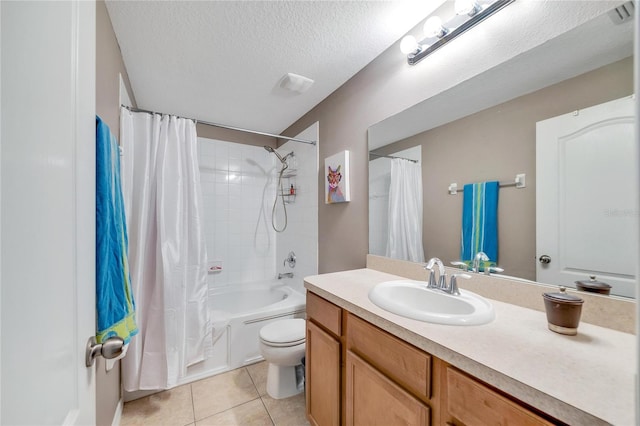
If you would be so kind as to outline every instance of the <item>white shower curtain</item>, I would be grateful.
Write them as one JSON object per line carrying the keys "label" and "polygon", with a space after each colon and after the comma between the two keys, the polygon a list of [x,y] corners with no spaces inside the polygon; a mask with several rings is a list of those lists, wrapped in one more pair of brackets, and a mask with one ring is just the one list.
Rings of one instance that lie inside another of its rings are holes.
{"label": "white shower curtain", "polygon": [[165,389],[175,386],[184,375],[188,366],[204,359],[204,342],[208,326],[206,269],[207,255],[202,229],[203,210],[197,154],[197,141],[194,121],[173,116],[132,112],[122,107],[121,112],[121,140],[123,149],[122,176],[129,242],[130,271],[140,333],[132,341],[122,364],[122,380],[126,391]]}
{"label": "white shower curtain", "polygon": [[391,160],[391,176],[389,192],[388,225],[388,234],[386,250],[386,257],[424,263],[424,252],[422,242],[422,218],[423,207],[421,165],[408,160],[395,158]]}

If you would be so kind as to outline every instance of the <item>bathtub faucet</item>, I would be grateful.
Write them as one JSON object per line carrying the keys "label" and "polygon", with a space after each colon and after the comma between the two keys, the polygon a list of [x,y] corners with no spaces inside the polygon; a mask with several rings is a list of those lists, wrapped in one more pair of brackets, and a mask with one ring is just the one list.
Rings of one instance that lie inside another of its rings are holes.
{"label": "bathtub faucet", "polygon": [[279,273],[278,275],[278,279],[287,278],[293,278],[293,273],[291,272],[287,272],[289,273]]}

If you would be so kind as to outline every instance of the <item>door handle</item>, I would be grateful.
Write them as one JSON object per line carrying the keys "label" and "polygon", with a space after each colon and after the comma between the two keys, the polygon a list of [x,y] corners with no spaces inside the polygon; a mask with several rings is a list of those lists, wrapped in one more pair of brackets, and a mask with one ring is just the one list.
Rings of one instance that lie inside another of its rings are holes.
{"label": "door handle", "polygon": [[542,255],[541,257],[540,255],[539,262],[542,264],[549,264],[551,261],[551,257],[547,255]]}
{"label": "door handle", "polygon": [[124,340],[120,337],[112,337],[108,339],[101,344],[97,343],[95,336],[91,336],[88,340],[86,348],[85,361],[86,367],[92,367],[97,356],[101,356],[106,359],[112,359],[117,357],[122,354],[124,346]]}

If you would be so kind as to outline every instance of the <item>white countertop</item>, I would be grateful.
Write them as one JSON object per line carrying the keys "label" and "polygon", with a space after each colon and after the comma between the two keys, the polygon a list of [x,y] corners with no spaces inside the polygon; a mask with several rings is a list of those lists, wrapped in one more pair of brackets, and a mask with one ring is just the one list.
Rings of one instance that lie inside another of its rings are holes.
{"label": "white countertop", "polygon": [[368,299],[368,291],[379,282],[403,279],[399,276],[368,269],[355,270],[305,277],[305,288],[396,336],[457,367],[526,403],[566,423],[578,425],[594,424],[635,425],[634,393],[635,385],[636,336],[582,322],[579,327],[577,336],[566,336],[548,331],[545,313],[493,300],[496,317],[492,323],[479,326],[450,326],[427,323],[402,317],[379,308]]}

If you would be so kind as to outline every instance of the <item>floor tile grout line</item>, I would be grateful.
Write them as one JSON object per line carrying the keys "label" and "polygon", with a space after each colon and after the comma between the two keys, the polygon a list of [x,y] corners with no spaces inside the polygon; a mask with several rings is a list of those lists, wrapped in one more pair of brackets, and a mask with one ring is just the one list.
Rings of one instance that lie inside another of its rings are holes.
{"label": "floor tile grout line", "polygon": [[[264,397],[269,395],[266,392],[264,395],[260,394],[259,390],[258,389],[258,394],[260,399],[274,426],[276,425],[276,423],[272,415],[265,402]],[[248,373],[249,373],[249,376],[257,390],[257,385],[251,373],[248,368],[249,367],[243,367],[246,368]],[[305,408],[305,412],[304,416],[306,420],[306,406]]]}
{"label": "floor tile grout line", "polygon": [[243,367],[247,372],[251,381],[254,386],[255,390],[259,397],[263,396],[261,394],[260,396],[260,391],[257,387],[256,381],[255,381],[248,368],[247,366]]}
{"label": "floor tile grout line", "polygon": [[[216,413],[207,416],[197,420],[194,420],[194,422],[200,422],[211,417],[213,417],[221,414],[239,407],[248,403],[253,402],[259,399],[261,399],[259,395],[258,397],[255,398],[241,403]],[[265,409],[269,415],[268,411],[265,406]],[[264,407],[264,402],[263,405]]]}
{"label": "floor tile grout line", "polygon": [[272,423],[272,425],[276,425],[275,421],[271,413],[267,407],[262,396],[259,397],[259,398]]}
{"label": "floor tile grout line", "polygon": [[196,425],[195,412],[195,407],[193,393],[193,387],[191,383],[190,382],[189,387],[191,399],[192,416],[193,420],[192,424]]}
{"label": "floor tile grout line", "polygon": [[256,383],[248,368],[244,367],[246,368],[250,378],[256,389],[259,398],[273,425],[275,426],[275,422],[269,410],[264,401],[263,396],[264,395],[261,395]]}

